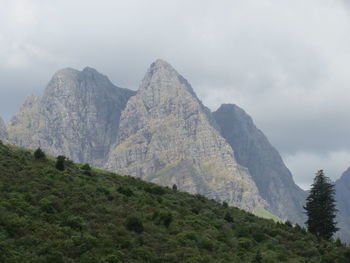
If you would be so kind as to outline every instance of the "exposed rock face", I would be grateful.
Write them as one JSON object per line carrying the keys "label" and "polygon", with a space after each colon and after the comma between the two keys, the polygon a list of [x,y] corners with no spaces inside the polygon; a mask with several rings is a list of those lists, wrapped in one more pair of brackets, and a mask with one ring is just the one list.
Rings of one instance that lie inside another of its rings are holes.
{"label": "exposed rock face", "polygon": [[282,158],[274,147],[272,147],[265,135],[255,126],[250,116],[237,106],[232,104],[223,104],[213,115],[217,123],[220,127],[222,136],[224,137],[234,150],[236,160],[242,165],[248,168],[251,175],[258,188],[260,195],[268,202],[270,211],[281,218],[290,220],[302,224],[306,221],[303,214],[303,205],[307,194],[295,184],[290,172],[283,162]]}
{"label": "exposed rock face", "polygon": [[215,199],[223,200],[240,207],[252,211],[257,207],[264,207],[266,203],[259,195],[258,191],[247,169],[243,167],[236,162],[232,148],[219,133],[210,113],[197,98],[188,82],[167,63],[161,60],[156,60],[151,66],[141,83],[137,94],[129,100],[121,118],[117,143],[110,154],[105,168],[124,174],[129,174],[150,181],[170,186],[176,183],[179,189],[193,193],[199,193]]}
{"label": "exposed rock face", "polygon": [[338,213],[337,217],[338,227],[340,228],[340,232],[336,234],[345,242],[350,243],[350,169],[349,167],[335,183],[336,194],[336,198]]}
{"label": "exposed rock face", "polygon": [[8,136],[6,126],[4,122],[0,116],[0,140],[2,140],[6,141],[8,138]]}
{"label": "exposed rock face", "polygon": [[66,68],[57,72],[49,82],[42,98],[34,97],[28,98],[17,115],[12,120],[8,128],[11,141],[17,145],[30,148],[40,147],[52,155],[58,155],[62,154],[78,162],[88,162],[98,165],[106,156],[111,145],[115,143],[119,125],[120,115],[130,97],[134,95],[133,91],[116,87],[111,83],[107,77],[90,68],[86,68],[82,71]]}

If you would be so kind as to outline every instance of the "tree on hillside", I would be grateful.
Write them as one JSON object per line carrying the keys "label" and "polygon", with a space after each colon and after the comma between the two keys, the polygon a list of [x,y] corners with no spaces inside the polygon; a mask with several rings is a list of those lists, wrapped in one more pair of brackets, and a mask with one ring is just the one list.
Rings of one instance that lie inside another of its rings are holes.
{"label": "tree on hillside", "polygon": [[306,200],[306,205],[304,208],[308,217],[307,221],[305,223],[309,231],[317,236],[328,240],[332,237],[335,232],[339,230],[336,226],[335,218],[337,210],[334,195],[335,197],[335,187],[327,176],[325,176],[323,170],[317,171],[313,184],[312,184],[309,195]]}
{"label": "tree on hillside", "polygon": [[41,148],[37,148],[34,153],[34,158],[38,160],[43,159],[45,159],[45,153],[43,152]]}
{"label": "tree on hillside", "polygon": [[55,168],[56,166],[56,170],[57,169],[61,171],[64,171],[65,169],[65,165],[66,157],[61,155],[57,157]]}

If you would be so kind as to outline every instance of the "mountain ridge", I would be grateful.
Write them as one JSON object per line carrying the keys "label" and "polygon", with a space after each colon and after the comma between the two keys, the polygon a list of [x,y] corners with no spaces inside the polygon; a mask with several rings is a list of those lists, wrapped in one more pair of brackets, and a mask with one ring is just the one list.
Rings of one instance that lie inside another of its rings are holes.
{"label": "mountain ridge", "polygon": [[222,104],[213,115],[221,130],[221,134],[227,141],[235,151],[235,157],[241,165],[247,167],[255,182],[261,195],[269,204],[269,211],[283,219],[291,221],[303,225],[306,219],[303,215],[303,207],[306,197],[306,193],[294,183],[292,175],[284,163],[277,150],[272,146],[263,132],[256,127],[251,117],[242,109],[234,104]]}

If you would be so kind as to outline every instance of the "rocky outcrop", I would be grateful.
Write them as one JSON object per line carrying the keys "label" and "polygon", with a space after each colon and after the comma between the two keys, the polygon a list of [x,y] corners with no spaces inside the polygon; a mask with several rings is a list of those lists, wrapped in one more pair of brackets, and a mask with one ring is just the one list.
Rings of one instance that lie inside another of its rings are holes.
{"label": "rocky outcrop", "polygon": [[218,199],[251,211],[258,207],[263,207],[267,204],[260,196],[256,187],[247,169],[236,162],[232,148],[219,133],[210,113],[197,98],[187,80],[177,73],[173,67],[165,61],[157,60],[149,69],[141,83],[137,94],[129,100],[121,118],[117,142],[110,154],[105,167],[109,170],[142,178],[142,179],[169,186],[177,183],[178,189],[193,193],[199,193],[211,198]]}
{"label": "rocky outcrop", "polygon": [[6,126],[4,122],[0,116],[0,140],[5,141],[9,138],[8,137]]}
{"label": "rocky outcrop", "polygon": [[119,88],[112,84],[107,77],[99,73],[94,69],[86,67],[83,71],[68,68],[58,71],[49,82],[42,98],[34,97],[28,98],[17,115],[12,120],[8,128],[11,140],[14,144],[29,148],[35,148],[40,147],[54,156],[62,154],[78,162],[88,162],[98,165],[105,159],[111,145],[115,143],[119,125],[120,115],[128,100],[135,93],[130,90]]}
{"label": "rocky outcrop", "polygon": [[338,212],[336,220],[338,222],[338,226],[340,230],[336,235],[349,244],[350,242],[350,169],[349,167],[335,183],[336,199]]}
{"label": "rocky outcrop", "polygon": [[231,146],[234,150],[235,157],[238,163],[248,168],[251,175],[258,188],[260,195],[269,203],[269,211],[283,219],[287,219],[302,224],[306,221],[303,214],[303,205],[307,194],[294,183],[291,173],[285,165],[277,150],[271,145],[266,137],[254,124],[252,119],[244,110],[233,104],[223,104],[213,115],[220,128],[221,134]]}

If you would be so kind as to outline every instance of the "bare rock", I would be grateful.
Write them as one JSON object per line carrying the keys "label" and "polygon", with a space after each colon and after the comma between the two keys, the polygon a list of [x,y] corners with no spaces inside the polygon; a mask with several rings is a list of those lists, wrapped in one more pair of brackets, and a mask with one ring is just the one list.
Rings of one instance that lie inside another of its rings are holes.
{"label": "bare rock", "polygon": [[203,194],[210,198],[221,200],[245,209],[251,211],[258,207],[265,207],[266,203],[260,196],[255,184],[246,168],[236,162],[232,148],[219,133],[208,110],[202,104],[194,93],[189,83],[169,64],[162,60],[157,60],[150,67],[144,78],[136,95],[130,98],[125,109],[122,113],[117,141],[109,156],[105,168],[124,174],[129,174],[150,181],[169,186],[176,184],[180,190]]}
{"label": "bare rock", "polygon": [[107,77],[90,68],[86,68],[82,71],[67,68],[59,71],[53,76],[46,89],[42,98],[30,97],[23,105],[20,111],[12,120],[8,128],[11,142],[24,147],[33,148],[41,147],[45,151],[53,155],[64,155],[78,162],[89,162],[99,166],[109,151],[110,146],[115,143],[119,125],[120,115],[128,100],[135,93],[130,90],[119,88],[112,84]]}
{"label": "bare rock", "polygon": [[306,192],[304,191],[295,184],[291,173],[285,165],[279,153],[270,143],[264,134],[255,125],[252,119],[244,110],[233,104],[223,104],[217,111],[213,113],[215,119],[221,130],[222,135],[234,150],[235,156],[238,162],[242,165],[248,168],[251,175],[258,188],[260,195],[268,202],[270,212],[285,220],[289,220],[295,223],[304,224],[306,219],[304,214],[303,207],[306,197]]}

